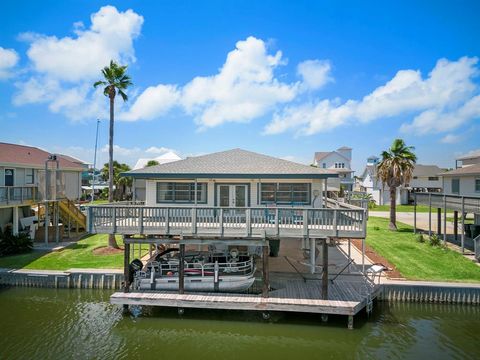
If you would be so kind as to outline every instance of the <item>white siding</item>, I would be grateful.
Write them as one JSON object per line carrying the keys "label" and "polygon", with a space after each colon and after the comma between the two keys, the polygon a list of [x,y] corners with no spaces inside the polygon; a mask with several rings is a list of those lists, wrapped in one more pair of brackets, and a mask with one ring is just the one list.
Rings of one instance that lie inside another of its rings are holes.
{"label": "white siding", "polygon": [[480,175],[478,176],[462,176],[456,177],[452,176],[444,177],[444,190],[445,194],[452,194],[452,179],[460,179],[460,193],[457,195],[470,196],[480,196],[480,192],[475,192],[475,179],[480,179]]}

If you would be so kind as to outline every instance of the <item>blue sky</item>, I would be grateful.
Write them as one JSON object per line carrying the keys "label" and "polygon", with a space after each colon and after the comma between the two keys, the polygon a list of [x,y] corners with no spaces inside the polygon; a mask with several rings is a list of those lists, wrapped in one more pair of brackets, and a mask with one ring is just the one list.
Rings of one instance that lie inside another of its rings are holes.
{"label": "blue sky", "polygon": [[100,161],[106,161],[106,146],[108,139],[107,100],[90,86],[99,77],[101,68],[112,57],[127,65],[135,86],[129,90],[130,99],[127,105],[117,101],[117,119],[115,129],[116,158],[133,165],[138,157],[155,157],[170,148],[186,156],[239,147],[306,163],[310,163],[314,152],[332,150],[346,144],[353,148],[353,168],[361,170],[368,155],[381,153],[397,136],[416,147],[420,163],[453,167],[455,156],[478,149],[480,106],[479,85],[480,27],[478,2],[387,2],[277,1],[106,1],[4,1],[0,7],[0,141],[30,144],[92,161],[96,118],[100,118]]}

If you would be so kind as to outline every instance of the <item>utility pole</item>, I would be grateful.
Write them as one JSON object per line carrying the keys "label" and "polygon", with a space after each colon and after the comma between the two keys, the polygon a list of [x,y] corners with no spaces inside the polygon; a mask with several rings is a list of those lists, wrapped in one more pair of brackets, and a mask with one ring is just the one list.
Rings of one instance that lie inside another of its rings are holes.
{"label": "utility pole", "polygon": [[96,133],[96,137],[94,154],[94,158],[92,176],[92,195],[91,199],[92,205],[94,200],[95,182],[95,178],[96,164],[96,160],[98,141],[98,133],[100,121],[101,120],[97,119]]}

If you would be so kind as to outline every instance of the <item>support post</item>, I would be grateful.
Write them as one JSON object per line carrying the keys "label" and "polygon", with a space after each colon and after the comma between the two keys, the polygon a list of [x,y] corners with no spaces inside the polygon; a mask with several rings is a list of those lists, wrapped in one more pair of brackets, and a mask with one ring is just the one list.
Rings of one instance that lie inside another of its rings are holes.
{"label": "support post", "polygon": [[432,217],[431,210],[432,212],[431,203],[431,194],[429,194],[429,215],[428,213],[429,221],[429,228],[428,232],[429,238],[431,237],[432,233]]}
{"label": "support post", "polygon": [[48,245],[48,235],[49,237],[48,229],[50,220],[49,215],[49,205],[47,200],[45,203],[45,218],[44,222],[45,234],[45,245]]}
{"label": "support post", "polygon": [[310,242],[309,246],[310,250],[310,270],[311,274],[314,274],[316,269],[315,263],[316,257],[316,239],[314,238],[309,238]]}
{"label": "support post", "polygon": [[464,253],[464,249],[465,231],[465,199],[462,195],[462,229],[461,240],[461,244],[462,254]]}
{"label": "support post", "polygon": [[124,289],[123,289],[125,293],[129,293],[130,283],[130,273],[129,269],[130,265],[130,243],[125,242],[126,238],[125,236],[123,237],[124,243]]}
{"label": "support post", "polygon": [[414,195],[414,234],[416,234],[417,230],[417,225],[416,227],[417,219],[417,196],[415,192]]}
{"label": "support post", "polygon": [[16,236],[17,234],[18,236],[19,222],[19,211],[18,213],[19,208],[16,206],[14,207],[13,208],[13,222],[12,235]]}
{"label": "support post", "polygon": [[442,229],[441,220],[441,208],[437,208],[437,234],[439,238],[441,235],[441,227]]}
{"label": "support post", "polygon": [[443,221],[443,230],[444,228],[443,239],[444,243],[446,243],[447,239],[447,206],[446,197],[444,194],[443,199],[443,216],[444,214]]}
{"label": "support post", "polygon": [[362,239],[362,272],[365,273],[365,239]]}
{"label": "support post", "polygon": [[[350,264],[351,258],[351,240],[349,237],[348,242],[348,261]],[[349,264],[348,267],[347,272],[350,273],[350,269],[351,267]]]}
{"label": "support post", "polygon": [[262,268],[263,274],[263,280],[262,297],[267,298],[269,297],[269,245],[267,241],[263,247],[263,252],[262,256],[263,264]]}
{"label": "support post", "polygon": [[458,211],[454,211],[454,238],[456,242],[458,239]]}
{"label": "support post", "polygon": [[59,243],[59,203],[60,202],[56,201],[54,203],[54,212],[55,230],[55,239],[56,243]]}
{"label": "support post", "polygon": [[324,300],[328,300],[328,246],[327,239],[323,239],[322,246],[322,299]]}
{"label": "support post", "polygon": [[354,316],[353,315],[349,315],[348,318],[348,328],[349,330],[353,330],[354,326],[353,325]]}
{"label": "support post", "polygon": [[179,246],[179,294],[184,294],[184,268],[185,248],[185,244],[181,243]]}

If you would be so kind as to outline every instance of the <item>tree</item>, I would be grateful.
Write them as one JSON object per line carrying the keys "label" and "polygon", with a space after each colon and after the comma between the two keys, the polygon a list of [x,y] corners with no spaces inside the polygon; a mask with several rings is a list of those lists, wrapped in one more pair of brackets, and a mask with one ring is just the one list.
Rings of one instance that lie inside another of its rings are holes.
{"label": "tree", "polygon": [[382,152],[382,159],[377,168],[377,176],[382,182],[383,186],[387,185],[390,190],[390,221],[389,228],[392,230],[397,230],[396,223],[396,192],[398,187],[409,183],[410,182],[417,158],[413,151],[414,147],[410,146],[406,146],[405,142],[401,139],[395,139],[392,144],[389,150]]}
{"label": "tree", "polygon": [[159,162],[155,160],[149,160],[146,166],[147,167],[149,167],[159,165]]}
{"label": "tree", "polygon": [[[130,86],[133,85],[130,77],[126,74],[127,66],[121,66],[111,59],[109,66],[104,67],[101,71],[103,76],[103,80],[96,81],[93,86],[96,88],[99,86],[104,86],[103,94],[109,98],[110,112],[109,141],[109,203],[113,202],[113,148],[114,126],[114,104],[117,93],[122,97],[123,101],[127,101],[128,97],[124,91]],[[109,247],[118,248],[114,234],[109,234]]]}
{"label": "tree", "polygon": [[[126,192],[126,188],[132,186],[132,177],[126,177],[120,175],[120,174],[131,170],[130,166],[124,163],[120,163],[116,161],[113,161],[113,180],[115,187],[113,194],[113,198],[118,201],[119,200],[124,200]],[[110,168],[109,163],[106,163],[102,169],[102,178],[105,180],[109,178],[109,170]]]}

